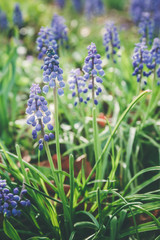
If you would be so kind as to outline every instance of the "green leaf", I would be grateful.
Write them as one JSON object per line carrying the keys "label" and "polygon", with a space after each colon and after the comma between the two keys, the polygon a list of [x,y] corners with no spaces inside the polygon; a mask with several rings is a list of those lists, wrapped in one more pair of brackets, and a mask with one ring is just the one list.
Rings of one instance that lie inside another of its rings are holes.
{"label": "green leaf", "polygon": [[117,218],[118,217],[114,216],[111,221],[110,224],[110,232],[111,234],[110,238],[111,240],[115,240],[116,239],[117,231]]}
{"label": "green leaf", "polygon": [[120,216],[118,222],[118,233],[120,231],[125,219],[127,214],[127,210],[123,209],[120,211]]}
{"label": "green leaf", "polygon": [[99,224],[95,217],[89,212],[84,211],[80,211],[76,213],[76,215],[80,214],[84,214],[88,216],[93,222],[97,227],[98,228],[99,228]]}
{"label": "green leaf", "polygon": [[14,227],[13,227],[9,221],[5,218],[3,222],[3,228],[6,235],[10,238],[16,240],[21,240],[21,239],[18,234]]}
{"label": "green leaf", "polygon": [[73,231],[70,236],[69,240],[73,240],[76,232],[74,231]]}
{"label": "green leaf", "polygon": [[156,166],[154,167],[150,167],[142,170],[135,175],[129,182],[125,188],[122,195],[124,196],[128,189],[131,183],[138,177],[143,174],[147,172],[154,171],[159,171],[160,170],[160,166]]}
{"label": "green leaf", "polygon": [[27,239],[28,240],[51,240],[47,237],[43,237],[36,236],[32,237]]}
{"label": "green leaf", "polygon": [[155,239],[156,240],[160,240],[160,235]]}
{"label": "green leaf", "polygon": [[82,221],[82,222],[75,223],[74,226],[75,228],[82,229],[88,228],[91,229],[98,230],[97,226],[93,223],[91,222],[86,221]]}
{"label": "green leaf", "polygon": [[97,166],[100,162],[101,161],[103,156],[107,150],[113,137],[118,129],[121,123],[124,119],[129,111],[133,108],[138,101],[147,94],[152,92],[150,91],[152,90],[146,90],[141,93],[134,99],[133,100],[122,114],[119,119],[117,123],[109,137],[102,151],[102,152],[97,161],[92,169],[92,170],[89,175],[86,181],[86,185],[88,183],[97,167]]}

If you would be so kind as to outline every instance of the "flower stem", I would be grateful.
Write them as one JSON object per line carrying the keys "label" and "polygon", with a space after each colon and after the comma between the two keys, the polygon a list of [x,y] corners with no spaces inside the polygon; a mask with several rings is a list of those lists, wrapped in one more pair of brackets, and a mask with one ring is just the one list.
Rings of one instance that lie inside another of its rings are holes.
{"label": "flower stem", "polygon": [[54,108],[55,125],[55,129],[56,145],[56,152],[57,156],[58,170],[60,171],[62,170],[61,161],[60,149],[59,138],[59,127],[58,112],[58,108],[57,93],[57,88],[56,86],[53,90],[54,100],[54,106],[55,110]]}
{"label": "flower stem", "polygon": [[[99,147],[100,143],[99,142],[98,130],[97,126],[96,115],[96,109],[97,108],[93,107],[92,116],[93,114],[93,130],[94,144],[95,160],[96,164],[97,162],[100,154]],[[96,180],[100,179],[100,168],[101,170],[100,164],[99,164],[96,169]]]}
{"label": "flower stem", "polygon": [[71,231],[72,229],[72,221],[69,210],[67,206],[67,202],[64,190],[63,185],[61,174],[62,169],[61,160],[60,148],[59,139],[59,129],[58,112],[58,107],[57,92],[57,88],[56,86],[53,90],[54,100],[54,108],[55,126],[56,145],[56,152],[57,156],[58,170],[60,172],[58,178],[56,174],[55,181],[55,182],[57,186],[60,197],[63,203],[64,215],[65,218],[64,221],[66,231],[66,235],[68,232],[68,223]]}
{"label": "flower stem", "polygon": [[50,165],[54,180],[57,187],[60,199],[62,200],[64,213],[64,219],[65,217],[64,221],[66,232],[67,234],[68,232],[68,223],[71,231],[72,229],[72,222],[70,214],[67,206],[67,202],[63,186],[62,181],[59,181],[58,177],[55,171],[55,169],[52,158],[49,147],[47,142],[44,142],[46,152]]}

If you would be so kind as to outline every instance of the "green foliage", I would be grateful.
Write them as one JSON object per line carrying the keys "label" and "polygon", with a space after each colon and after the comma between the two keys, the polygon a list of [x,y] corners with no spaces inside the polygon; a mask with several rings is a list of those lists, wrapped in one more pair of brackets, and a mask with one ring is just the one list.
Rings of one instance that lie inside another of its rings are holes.
{"label": "green foliage", "polygon": [[[138,42],[137,29],[126,19],[121,18],[126,12],[116,13],[113,17],[117,23],[125,20],[126,28],[120,31],[121,47],[121,56],[114,65],[107,59],[102,40],[106,16],[95,18],[90,21],[80,14],[72,13],[70,9],[70,2],[68,1],[65,10],[58,10],[65,17],[69,32],[69,49],[60,48],[60,65],[63,69],[66,83],[70,69],[78,67],[82,67],[87,51],[86,47],[92,42],[96,44],[98,53],[102,54],[103,67],[105,72],[103,90],[99,103],[96,108],[91,105],[74,107],[67,85],[64,96],[60,98],[54,94],[54,101],[55,105],[53,108],[53,97],[50,92],[47,96],[50,108],[54,110],[56,139],[45,145],[45,149],[40,153],[37,149],[37,142],[32,140],[31,131],[26,124],[25,109],[29,93],[29,88],[33,82],[41,83],[42,74],[40,67],[42,63],[37,58],[35,42],[40,26],[49,26],[53,12],[57,10],[52,1],[30,0],[25,2],[20,0],[25,19],[24,29],[19,32],[14,32],[10,39],[5,35],[0,37],[1,48],[0,52],[3,60],[0,65],[0,177],[6,179],[10,188],[24,185],[27,190],[27,196],[31,202],[30,210],[23,210],[20,218],[3,218],[3,226],[0,225],[3,239],[43,240],[85,240],[105,240],[134,239],[141,240],[149,238],[159,240],[158,232],[160,228],[159,207],[160,152],[159,103],[159,90],[157,86],[152,86],[152,78],[148,80],[148,85],[141,93],[138,88],[136,80],[132,75],[132,64],[131,60],[134,44]],[[106,2],[108,14],[111,8],[124,9],[126,1],[111,0]],[[6,11],[10,21],[14,4],[11,0],[9,6],[4,0],[0,7]],[[99,112],[104,112],[105,118],[103,128],[99,122]],[[58,164],[58,170],[52,158],[53,154],[57,154]],[[44,159],[47,167],[39,165]],[[141,221],[141,216],[145,218],[145,222]],[[63,164],[63,157],[67,157]],[[69,189],[66,194],[65,187]],[[24,159],[29,158],[28,162]],[[79,166],[77,171],[76,164]]]}
{"label": "green foliage", "polygon": [[18,234],[16,230],[15,229],[7,219],[4,219],[3,224],[3,228],[5,233],[10,239],[21,240],[21,239]]}

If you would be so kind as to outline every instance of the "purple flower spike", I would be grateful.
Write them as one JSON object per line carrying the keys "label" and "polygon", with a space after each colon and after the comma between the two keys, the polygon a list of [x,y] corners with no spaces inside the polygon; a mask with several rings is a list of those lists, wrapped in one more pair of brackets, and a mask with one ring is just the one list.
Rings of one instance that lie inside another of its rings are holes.
{"label": "purple flower spike", "polygon": [[105,12],[104,7],[103,1],[101,0],[86,0],[85,3],[85,7],[84,5],[85,10],[85,14],[88,19],[92,18],[93,16],[97,16],[101,15]]}
{"label": "purple flower spike", "polygon": [[[42,67],[43,71],[43,75],[46,77],[42,79],[44,80],[45,79],[44,83],[49,82],[49,85],[45,85],[43,88],[43,92],[46,93],[48,93],[49,89],[50,88],[48,87],[53,88],[57,87],[58,89],[57,91],[60,96],[64,94],[63,88],[65,87],[65,82],[64,84],[62,73],[63,75],[63,71],[59,66],[59,58],[57,54],[56,55],[54,51],[50,46],[46,53],[47,55],[48,56],[44,58],[44,64]],[[48,79],[47,81],[45,80]],[[59,85],[59,89],[58,87]]]}
{"label": "purple flower spike", "polygon": [[77,12],[81,12],[83,7],[83,0],[72,0],[72,3],[74,8]]}
{"label": "purple flower spike", "polygon": [[6,13],[0,10],[0,30],[4,31],[8,29],[8,22],[7,18]]}
{"label": "purple flower spike", "polygon": [[153,29],[154,35],[157,36],[159,35],[160,27],[160,0],[146,0],[148,1],[140,0],[131,0],[130,9],[130,13],[133,21],[138,25],[142,20],[143,15],[147,13],[148,14],[151,16],[152,16],[153,26],[154,24]]}
{"label": "purple flower spike", "polygon": [[141,36],[141,41],[145,38],[149,45],[153,44],[152,43],[154,30],[154,22],[150,14],[151,13],[146,12],[144,14],[143,12],[139,25],[139,32]]}
{"label": "purple flower spike", "polygon": [[56,4],[62,9],[63,9],[65,4],[65,0],[56,0]]}
{"label": "purple flower spike", "polygon": [[[46,55],[46,53],[49,47],[52,47],[53,50],[56,54],[57,50],[57,42],[56,42],[54,34],[52,28],[45,27],[41,27],[41,28],[38,34],[39,35],[36,41],[37,45],[37,50],[39,51],[39,55],[38,57],[39,59],[43,58],[44,55]],[[43,81],[45,82],[44,78]]]}
{"label": "purple flower spike", "polygon": [[145,41],[144,41],[141,43],[136,44],[136,46],[134,50],[133,58],[133,62],[132,65],[133,63],[134,72],[132,74],[133,76],[137,76],[137,82],[141,82],[141,81],[143,77],[147,77],[151,74],[145,72],[144,70],[143,72],[144,66],[149,66],[150,64],[151,59],[150,54],[150,53],[147,49],[147,47],[145,43]]}
{"label": "purple flower spike", "polygon": [[[160,78],[160,66],[159,68],[160,62],[160,40],[159,38],[155,38],[153,42],[152,47],[150,51],[150,57],[148,57],[148,59],[147,66],[150,71],[147,74],[145,71],[145,74],[147,77],[151,75],[151,74],[155,74],[154,79],[157,77],[158,78]],[[157,82],[157,85],[159,85],[159,79]]]}
{"label": "purple flower spike", "polygon": [[[95,98],[102,90],[100,92],[101,87],[101,83],[103,82],[101,75],[102,77],[104,75],[104,71],[103,71],[101,66],[102,62],[100,58],[102,57],[97,53],[96,46],[94,43],[90,43],[92,44],[87,48],[88,50],[88,55],[85,60],[85,63],[83,67],[83,70],[85,74],[84,77],[88,83],[88,89],[89,91],[84,90],[83,92],[88,92],[92,91],[91,95],[92,97],[93,102],[96,106],[98,103],[98,102]],[[88,96],[86,100],[84,102],[85,104],[92,98]],[[87,74],[87,79],[86,77]],[[96,90],[96,95],[95,93]],[[98,76],[99,75],[101,76]]]}
{"label": "purple flower spike", "polygon": [[116,62],[115,57],[115,56],[117,52],[120,48],[120,44],[119,35],[116,27],[113,22],[111,22],[106,24],[106,31],[104,35],[103,42],[104,45],[106,50],[107,56],[108,59],[112,58],[113,62]]}
{"label": "purple flower spike", "polygon": [[21,28],[23,24],[23,20],[22,13],[20,7],[18,3],[16,3],[15,6],[13,14],[13,23],[19,27],[17,28]]}
{"label": "purple flower spike", "polygon": [[65,19],[62,17],[56,14],[54,14],[51,24],[51,27],[54,35],[54,39],[58,42],[56,43],[63,45],[65,41],[69,40],[68,39],[67,32],[67,28],[65,24],[63,23],[65,23]]}
{"label": "purple flower spike", "polygon": [[[32,84],[32,86],[30,89],[30,97],[28,101],[28,106],[26,112],[29,116],[29,117],[27,120],[27,124],[34,126],[34,128],[32,132],[32,136],[34,140],[35,139],[37,138],[37,134],[40,130],[45,141],[45,132],[44,134],[45,129],[45,125],[47,125],[48,130],[53,130],[53,126],[49,123],[51,120],[50,114],[51,116],[51,114],[47,106],[47,102],[44,97],[39,95],[41,92],[41,90],[38,84]],[[39,142],[39,150],[42,150],[43,148],[43,139],[40,139]],[[48,139],[49,141],[49,136]]]}
{"label": "purple flower spike", "polygon": [[79,103],[83,102],[83,97],[81,97],[81,95],[87,93],[88,91],[86,84],[86,79],[80,75],[81,73],[80,69],[78,68],[74,70],[73,69],[70,73],[70,76],[68,81],[69,87],[72,92],[72,97],[75,98],[76,98],[74,105],[75,106],[76,106],[78,101],[79,101]]}
{"label": "purple flower spike", "polygon": [[[24,200],[22,194],[18,195],[19,194],[19,190],[18,188],[14,188],[13,191],[13,193],[11,193],[7,185],[6,180],[4,180],[0,179],[0,212],[4,217],[19,216],[21,212],[18,208],[19,208],[20,204],[20,201],[24,201],[28,203],[29,200],[27,199]],[[26,205],[26,207],[28,206],[30,205]]]}

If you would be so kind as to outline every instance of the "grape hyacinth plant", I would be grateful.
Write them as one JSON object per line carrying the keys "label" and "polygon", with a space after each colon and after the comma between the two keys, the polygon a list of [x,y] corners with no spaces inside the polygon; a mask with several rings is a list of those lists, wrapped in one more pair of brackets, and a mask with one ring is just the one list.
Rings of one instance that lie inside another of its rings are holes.
{"label": "grape hyacinth plant", "polygon": [[158,86],[160,85],[160,49],[160,40],[159,38],[155,38],[153,41],[152,47],[150,51],[149,50],[149,55],[148,60],[147,67],[149,70],[150,76],[152,73],[153,79],[152,77],[152,82],[151,86],[152,88],[152,92],[151,99],[150,99],[146,113],[145,119],[143,120],[146,120],[151,113],[155,111],[153,110],[156,109],[157,105],[157,101],[158,103],[160,95],[159,91],[159,88],[157,88],[155,83],[157,83],[157,87]]}
{"label": "grape hyacinth plant", "polygon": [[99,16],[103,14],[105,10],[104,9],[104,5],[102,1],[103,0],[87,0],[85,1],[84,10],[85,14],[88,19],[92,18],[94,16]]}
{"label": "grape hyacinth plant", "polygon": [[135,23],[138,23],[140,20],[142,16],[142,14],[145,10],[146,12],[146,2],[142,0],[131,0],[130,9],[130,13],[132,18]]}
{"label": "grape hyacinth plant", "polygon": [[60,95],[60,96],[64,94],[63,88],[65,87],[65,82],[64,84],[62,73],[63,75],[63,71],[59,66],[59,58],[57,54],[56,55],[54,51],[51,47],[47,50],[46,54],[48,55],[44,58],[44,65],[42,66],[43,72],[43,82],[47,85],[44,85],[43,90],[43,91],[45,94],[48,93],[49,89],[49,87],[53,89],[57,89],[58,95]]}
{"label": "grape hyacinth plant", "polygon": [[3,31],[7,30],[8,28],[8,22],[7,18],[6,13],[1,10],[0,11],[0,30]]}
{"label": "grape hyacinth plant", "polygon": [[52,47],[55,52],[57,52],[57,43],[54,37],[54,36],[52,28],[46,27],[41,27],[40,31],[39,31],[37,40],[36,41],[37,45],[37,49],[39,52],[38,58],[41,59],[42,59],[45,54],[46,56],[46,53],[49,47]]}
{"label": "grape hyacinth plant", "polygon": [[[98,101],[96,97],[102,92],[101,84],[103,83],[102,77],[104,74],[104,72],[101,65],[102,65],[101,57],[100,54],[97,53],[96,45],[93,43],[87,47],[88,51],[88,55],[85,59],[85,63],[83,67],[84,74],[85,72],[84,78],[88,83],[88,90],[91,90],[91,97],[88,97],[92,99],[93,108],[92,106],[93,124],[93,132],[94,142],[95,162],[99,161],[98,160],[98,156],[100,155],[101,150],[99,142],[99,138],[97,125],[96,116],[96,107],[95,107],[98,103]],[[96,179],[101,179],[101,173],[100,168],[101,170],[101,164],[97,167],[96,174]]]}
{"label": "grape hyacinth plant", "polygon": [[56,4],[62,9],[64,8],[65,4],[65,0],[56,0]]}
{"label": "grape hyacinth plant", "polygon": [[18,3],[16,3],[14,8],[13,15],[13,21],[14,25],[18,26],[18,28],[21,28],[23,24],[23,18],[22,13],[20,7]]}
{"label": "grape hyacinth plant", "polygon": [[20,193],[19,190],[17,187],[13,189],[13,192],[10,191],[7,185],[7,183],[5,179],[0,179],[0,214],[3,214],[4,217],[9,217],[13,216],[13,217],[22,215],[21,214],[21,210],[19,209],[21,206],[24,207],[29,207],[31,203],[30,204],[30,200],[26,199],[24,199],[24,196],[27,192],[27,190],[23,188],[22,189]]}
{"label": "grape hyacinth plant", "polygon": [[[152,72],[154,76],[154,80],[156,80],[156,77],[160,78],[160,40],[159,38],[155,38],[153,42],[152,49],[151,47],[150,54],[150,60],[147,65],[148,69],[150,69]],[[159,82],[158,80],[157,85],[160,85],[160,81]],[[157,68],[158,65],[158,70]]]}
{"label": "grape hyacinth plant", "polygon": [[83,8],[83,0],[72,0],[72,4],[74,8],[77,12],[81,12]]}
{"label": "grape hyacinth plant", "polygon": [[[142,79],[144,75],[144,77],[148,77],[150,76],[152,72],[151,71],[147,72],[145,70],[145,65],[146,67],[150,60],[150,55],[146,45],[145,41],[144,41],[141,43],[136,44],[136,46],[134,50],[133,59],[133,64],[134,72],[132,74],[133,76],[137,76],[137,82],[141,82]],[[144,84],[147,84],[147,82],[148,81],[144,80]]]}
{"label": "grape hyacinth plant", "polygon": [[145,12],[149,13],[151,18],[152,18],[154,23],[154,27],[153,31],[156,37],[157,36],[158,36],[160,28],[160,0],[150,0],[146,1],[142,0],[131,0],[130,9],[130,13],[133,21],[138,25],[138,24],[141,20],[143,15]]}
{"label": "grape hyacinth plant", "polygon": [[74,105],[75,107],[78,103],[83,103],[81,102],[87,103],[87,101],[84,101],[84,100],[83,96],[80,96],[84,93],[87,93],[88,91],[88,89],[86,87],[86,83],[84,77],[80,76],[81,72],[79,68],[75,69],[74,69],[70,72],[70,76],[68,82],[68,83],[70,87],[69,87],[72,92],[72,97],[77,99],[75,100]]}
{"label": "grape hyacinth plant", "polygon": [[[50,123],[51,117],[51,113],[48,109],[47,102],[44,97],[40,96],[41,90],[38,84],[32,84],[32,86],[30,89],[30,97],[28,101],[28,106],[25,112],[30,115],[27,120],[27,124],[31,125],[36,128],[32,132],[33,139],[37,139],[37,132],[41,131],[42,137],[39,141],[39,148],[40,152],[43,148],[43,144],[45,147],[45,149],[51,169],[52,175],[54,179],[55,184],[58,189],[59,196],[63,203],[64,217],[66,222],[65,226],[66,230],[68,227],[67,223],[69,223],[70,230],[72,228],[71,223],[70,215],[69,211],[67,207],[67,202],[63,186],[62,175],[55,172],[55,167],[52,158],[50,150],[48,143],[49,140],[54,138],[54,134],[49,132],[49,135],[45,133],[45,126],[46,124],[49,131],[53,130],[53,126]],[[43,75],[46,77],[44,81],[47,82],[46,78],[50,76],[51,75],[50,81],[52,81],[53,92],[54,96],[55,114],[55,123],[56,145],[56,150],[58,166],[58,170],[62,172],[61,159],[60,151],[59,136],[59,131],[58,112],[58,108],[57,95],[55,78],[59,78],[62,74],[62,70],[58,72],[59,68],[59,62],[57,61],[58,57],[57,55],[53,54],[53,49],[50,49],[47,53],[48,57],[44,59],[45,64],[43,67],[44,72],[47,74]],[[58,94],[62,95],[60,88]],[[50,74],[53,73],[54,76]]]}
{"label": "grape hyacinth plant", "polygon": [[96,98],[102,91],[101,85],[103,82],[102,77],[104,74],[104,72],[101,65],[102,65],[102,62],[100,54],[97,53],[96,46],[94,43],[90,43],[92,44],[87,47],[88,51],[88,55],[85,60],[85,63],[83,67],[84,74],[84,78],[87,82],[88,80],[88,89],[92,91],[92,100],[95,105],[97,105],[98,104],[98,100]]}
{"label": "grape hyacinth plant", "polygon": [[56,14],[55,13],[52,19],[51,26],[54,36],[54,38],[57,42],[58,48],[59,50],[59,46],[64,44],[64,42],[68,41],[67,30],[67,26],[65,24],[65,19],[63,17]]}
{"label": "grape hyacinth plant", "polygon": [[141,42],[144,39],[146,39],[146,43],[147,41],[150,46],[152,44],[154,29],[154,22],[152,18],[151,17],[150,13],[146,12],[144,14],[143,12],[139,25],[139,32],[141,36]]}
{"label": "grape hyacinth plant", "polygon": [[107,58],[110,59],[110,57],[115,64],[116,62],[115,57],[114,57],[117,53],[117,49],[119,50],[120,48],[120,44],[119,35],[116,27],[113,22],[111,22],[106,24],[106,31],[103,38],[103,44],[105,47],[105,49],[107,54]]}
{"label": "grape hyacinth plant", "polygon": [[28,106],[26,110],[26,112],[29,116],[29,118],[27,120],[27,124],[32,125],[34,128],[33,132],[32,130],[32,135],[33,139],[36,139],[37,137],[37,133],[41,131],[42,137],[44,137],[39,140],[39,150],[42,150],[43,148],[43,143],[44,141],[48,142],[49,140],[54,138],[54,134],[52,133],[46,134],[44,129],[47,124],[47,127],[50,132],[51,131],[53,130],[53,127],[51,123],[50,124],[51,118],[51,113],[48,109],[47,104],[47,102],[44,97],[39,95],[41,92],[41,90],[38,84],[32,84],[32,86],[30,89],[30,94],[28,102]]}

